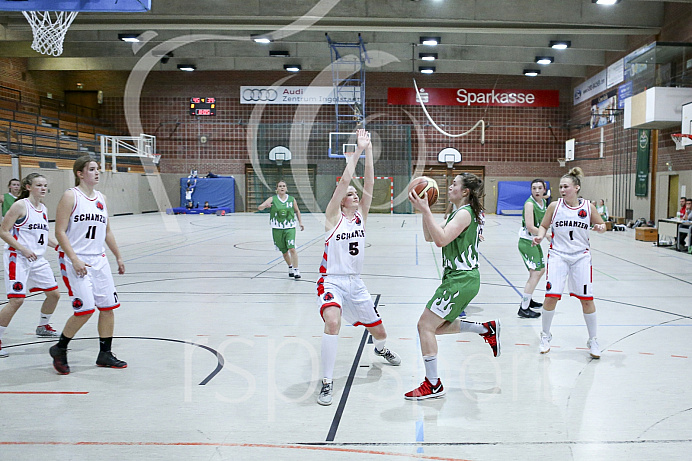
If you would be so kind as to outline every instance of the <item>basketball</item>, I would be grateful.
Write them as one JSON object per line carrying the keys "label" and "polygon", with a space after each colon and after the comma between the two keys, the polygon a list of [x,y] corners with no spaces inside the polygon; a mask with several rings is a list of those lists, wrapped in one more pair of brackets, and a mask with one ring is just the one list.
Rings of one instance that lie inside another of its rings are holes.
{"label": "basketball", "polygon": [[433,206],[437,202],[439,195],[439,189],[437,183],[434,179],[428,177],[422,176],[414,179],[411,183],[408,190],[413,189],[420,198],[423,198],[426,194],[427,196],[429,206]]}

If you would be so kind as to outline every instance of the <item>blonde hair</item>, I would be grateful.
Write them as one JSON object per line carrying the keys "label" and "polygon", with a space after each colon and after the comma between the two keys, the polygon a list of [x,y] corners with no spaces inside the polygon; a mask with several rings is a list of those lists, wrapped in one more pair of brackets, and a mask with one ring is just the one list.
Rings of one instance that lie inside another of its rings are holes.
{"label": "blonde hair", "polygon": [[562,178],[567,178],[571,179],[574,185],[581,187],[581,180],[584,176],[583,170],[582,169],[578,167],[573,167],[575,168],[570,169],[568,173],[562,176]]}
{"label": "blonde hair", "polygon": [[75,186],[79,186],[80,182],[79,176],[76,174],[84,169],[89,163],[93,162],[97,162],[88,155],[80,157],[76,159],[73,165],[73,173],[75,177]]}

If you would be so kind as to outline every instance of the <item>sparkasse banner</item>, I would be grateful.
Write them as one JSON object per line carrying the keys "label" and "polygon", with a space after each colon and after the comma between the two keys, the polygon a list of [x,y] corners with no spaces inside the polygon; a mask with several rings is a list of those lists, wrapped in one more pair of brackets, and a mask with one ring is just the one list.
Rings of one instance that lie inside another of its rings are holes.
{"label": "sparkasse banner", "polygon": [[[559,107],[559,90],[541,90],[491,89],[445,88],[419,88],[423,104],[435,106],[491,106],[514,107]],[[419,105],[415,88],[388,88],[388,105]]]}

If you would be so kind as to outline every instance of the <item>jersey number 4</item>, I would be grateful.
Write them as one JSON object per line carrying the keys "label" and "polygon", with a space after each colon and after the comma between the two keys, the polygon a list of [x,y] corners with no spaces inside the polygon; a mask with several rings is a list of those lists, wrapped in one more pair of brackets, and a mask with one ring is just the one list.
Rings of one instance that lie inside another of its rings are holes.
{"label": "jersey number 4", "polygon": [[85,237],[87,239],[95,239],[96,235],[96,226],[89,226]]}
{"label": "jersey number 4", "polygon": [[358,242],[350,242],[349,245],[349,253],[354,256],[359,255]]}
{"label": "jersey number 4", "polygon": [[39,238],[37,243],[40,245],[44,245],[44,234],[40,234]]}

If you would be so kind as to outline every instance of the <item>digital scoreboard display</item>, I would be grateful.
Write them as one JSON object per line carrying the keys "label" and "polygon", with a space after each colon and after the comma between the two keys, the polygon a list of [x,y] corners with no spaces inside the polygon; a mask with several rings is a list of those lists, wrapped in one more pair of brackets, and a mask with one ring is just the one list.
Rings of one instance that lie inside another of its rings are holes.
{"label": "digital scoreboard display", "polygon": [[190,97],[190,115],[207,116],[216,116],[216,102],[214,97],[208,97],[204,98],[196,97]]}

